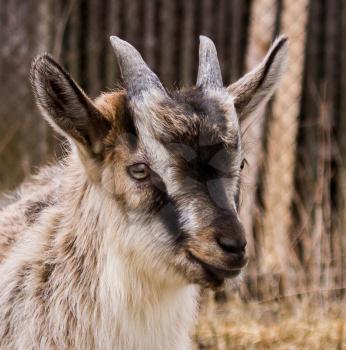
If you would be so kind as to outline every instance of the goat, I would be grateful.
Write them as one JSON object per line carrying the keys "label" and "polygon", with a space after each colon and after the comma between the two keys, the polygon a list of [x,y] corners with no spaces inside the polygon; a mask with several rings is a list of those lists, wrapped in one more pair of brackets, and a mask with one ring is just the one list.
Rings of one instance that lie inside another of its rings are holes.
{"label": "goat", "polygon": [[224,88],[215,47],[208,37],[200,36],[198,76],[196,86],[172,92],[165,90],[158,78],[145,63],[138,51],[128,43],[116,37],[110,37],[117,58],[125,88],[101,95],[94,101],[87,96],[65,70],[46,53],[34,59],[31,72],[32,87],[39,108],[45,118],[56,131],[65,136],[70,148],[68,154],[55,165],[45,167],[20,187],[12,201],[0,210],[0,346],[2,350],[64,349],[183,350],[191,347],[190,334],[196,318],[200,287],[218,288],[227,279],[236,278],[247,263],[245,234],[238,216],[240,173],[244,163],[239,123],[268,100],[277,86],[287,54],[287,40],[284,36],[277,39],[262,62],[253,70],[238,81]]}

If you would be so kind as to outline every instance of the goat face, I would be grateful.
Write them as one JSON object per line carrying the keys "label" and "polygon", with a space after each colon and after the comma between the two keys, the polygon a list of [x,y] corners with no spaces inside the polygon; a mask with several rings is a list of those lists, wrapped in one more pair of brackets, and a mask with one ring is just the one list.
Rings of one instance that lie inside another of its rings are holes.
{"label": "goat face", "polygon": [[285,37],[278,39],[262,63],[243,78],[227,88],[223,87],[215,47],[209,39],[201,36],[199,72],[196,87],[168,94],[156,76],[146,65],[137,51],[129,44],[112,36],[112,42],[126,87],[125,90],[101,96],[93,103],[64,70],[46,54],[35,60],[32,70],[32,82],[38,105],[50,123],[77,146],[78,153],[90,178],[105,196],[112,198],[115,206],[121,209],[127,222],[127,231],[124,237],[115,237],[122,250],[149,273],[160,279],[168,279],[173,276],[189,282],[214,287],[219,286],[225,279],[237,276],[247,261],[245,251],[246,241],[244,231],[238,216],[240,172],[244,162],[241,142],[239,122],[269,99],[281,74],[287,46]]}

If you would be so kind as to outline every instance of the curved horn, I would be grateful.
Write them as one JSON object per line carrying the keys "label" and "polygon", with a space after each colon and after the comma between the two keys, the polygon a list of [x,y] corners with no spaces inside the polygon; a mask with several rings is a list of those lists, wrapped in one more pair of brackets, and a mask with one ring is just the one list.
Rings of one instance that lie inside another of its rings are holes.
{"label": "curved horn", "polygon": [[122,77],[127,88],[129,96],[138,96],[142,92],[153,88],[161,91],[166,94],[166,93],[161,83],[156,74],[151,71],[138,51],[131,45],[127,42],[115,36],[110,37],[111,44],[115,52]]}
{"label": "curved horn", "polygon": [[217,56],[217,52],[214,44],[211,39],[205,36],[200,36],[199,57],[199,65],[198,72],[197,81],[196,85],[204,89],[208,88],[215,89],[222,88],[223,86],[222,78],[219,63]]}

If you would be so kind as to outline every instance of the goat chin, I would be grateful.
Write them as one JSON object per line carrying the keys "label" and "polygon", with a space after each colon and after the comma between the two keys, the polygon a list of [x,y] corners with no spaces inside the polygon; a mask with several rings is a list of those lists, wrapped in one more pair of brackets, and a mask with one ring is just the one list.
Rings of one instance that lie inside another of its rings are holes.
{"label": "goat chin", "polygon": [[224,286],[226,290],[232,292],[237,290],[244,280],[244,272],[241,272],[237,277],[225,280]]}

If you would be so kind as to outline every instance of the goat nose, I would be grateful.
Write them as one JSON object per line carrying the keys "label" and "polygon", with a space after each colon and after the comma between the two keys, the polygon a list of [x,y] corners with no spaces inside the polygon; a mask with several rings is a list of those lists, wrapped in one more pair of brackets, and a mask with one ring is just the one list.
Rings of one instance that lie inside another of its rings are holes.
{"label": "goat nose", "polygon": [[245,255],[245,250],[247,243],[245,239],[237,239],[227,236],[223,235],[219,235],[221,236],[217,237],[217,242],[222,249],[226,252],[232,254],[241,255]]}

